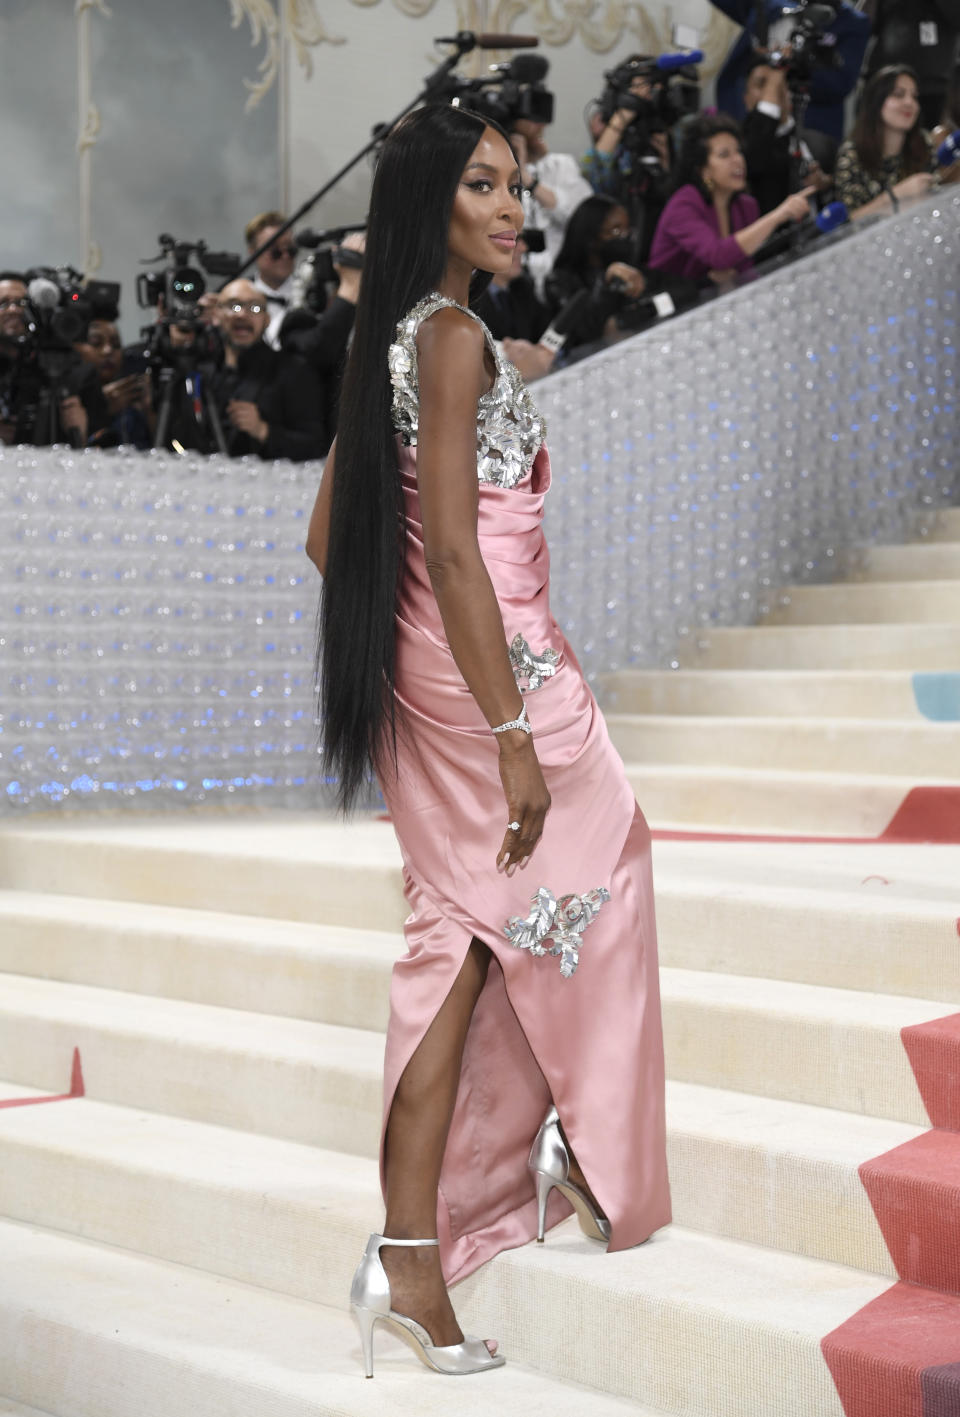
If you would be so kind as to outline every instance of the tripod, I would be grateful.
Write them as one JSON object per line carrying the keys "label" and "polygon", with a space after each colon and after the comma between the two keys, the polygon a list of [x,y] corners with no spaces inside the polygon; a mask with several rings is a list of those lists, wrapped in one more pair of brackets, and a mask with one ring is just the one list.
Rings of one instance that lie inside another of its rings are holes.
{"label": "tripod", "polygon": [[209,429],[219,452],[227,457],[228,451],[221,421],[210,387],[208,375],[213,372],[212,366],[189,369],[184,366],[184,358],[181,356],[175,360],[163,363],[159,368],[158,379],[160,398],[153,444],[154,449],[166,447],[173,411],[175,394],[182,391],[190,405],[195,424],[200,434]]}

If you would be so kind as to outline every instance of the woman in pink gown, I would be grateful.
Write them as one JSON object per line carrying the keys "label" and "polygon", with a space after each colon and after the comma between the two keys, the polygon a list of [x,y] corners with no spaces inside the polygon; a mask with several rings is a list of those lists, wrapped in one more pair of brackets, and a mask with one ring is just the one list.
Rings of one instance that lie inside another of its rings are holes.
{"label": "woman in pink gown", "polygon": [[[538,1235],[538,1198],[546,1197],[547,1226],[569,1214],[573,1198],[588,1230],[615,1250],[638,1244],[670,1219],[665,1149],[663,1064],[649,834],[591,691],[549,608],[549,559],[541,522],[551,474],[543,423],[515,369],[501,358],[487,329],[466,308],[472,271],[507,269],[522,218],[515,158],[501,131],[458,109],[426,108],[405,119],[387,142],[375,182],[355,343],[345,384],[340,423],[311,522],[308,551],[326,577],[320,635],[326,754],[348,806],[365,760],[373,761],[404,858],[407,952],[394,968],[386,1052],[381,1170],[387,1207],[384,1236],[372,1236],[352,1291],[370,1375],[375,1320],[407,1329],[431,1365],[447,1372],[477,1371],[502,1361],[489,1345],[461,1337],[445,1287],[499,1252]],[[435,192],[445,165],[452,175],[442,211],[446,258],[405,283],[377,263],[398,255],[399,201],[427,170]],[[376,610],[365,608],[363,579],[387,581],[391,624],[378,652]],[[377,406],[363,365],[380,352],[390,375]],[[384,305],[392,296],[397,317],[387,350],[383,348]],[[560,1118],[542,1128],[528,1169],[531,1145],[551,1104]],[[382,665],[379,698],[362,664]],[[399,522],[402,540],[391,563],[390,528]],[[374,439],[386,411],[388,452]]]}

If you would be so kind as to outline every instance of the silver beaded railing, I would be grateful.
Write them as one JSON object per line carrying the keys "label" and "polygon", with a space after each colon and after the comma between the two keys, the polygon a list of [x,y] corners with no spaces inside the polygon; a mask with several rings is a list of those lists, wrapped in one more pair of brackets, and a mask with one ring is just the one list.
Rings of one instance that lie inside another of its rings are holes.
{"label": "silver beaded railing", "polygon": [[[938,507],[959,498],[955,372],[960,195],[930,201],[536,385],[535,398],[547,417],[554,481],[548,504],[553,608],[591,676],[614,667],[675,665],[715,625],[751,622],[793,581],[831,579],[864,544],[920,534]],[[0,813],[43,806],[321,801],[312,695],[317,578],[302,551],[320,466],[55,449],[0,448]]]}

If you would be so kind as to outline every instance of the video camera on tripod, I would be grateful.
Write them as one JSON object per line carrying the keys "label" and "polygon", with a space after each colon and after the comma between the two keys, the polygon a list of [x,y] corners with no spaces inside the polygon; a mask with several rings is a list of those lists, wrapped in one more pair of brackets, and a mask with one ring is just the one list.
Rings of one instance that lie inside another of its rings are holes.
{"label": "video camera on tripod", "polygon": [[147,343],[146,364],[151,371],[159,394],[159,408],[153,446],[166,447],[177,394],[184,395],[179,401],[201,435],[208,429],[220,452],[226,454],[226,442],[216,407],[210,395],[208,379],[221,362],[223,351],[219,333],[205,320],[200,302],[207,290],[203,273],[230,278],[241,268],[241,257],[232,253],[210,251],[204,241],[179,241],[167,233],[159,235],[160,255],[144,260],[143,265],[164,261],[162,270],[140,273],[137,279],[137,300],[143,309],[157,307],[163,312],[155,324],[141,331]]}
{"label": "video camera on tripod", "polygon": [[6,365],[0,385],[0,420],[15,425],[17,440],[45,445],[66,441],[77,447],[81,441],[75,430],[62,427],[60,404],[72,394],[69,378],[79,359],[73,347],[85,337],[90,320],[99,316],[110,319],[116,318],[120,289],[118,282],[85,281],[80,273],[69,265],[32,267],[26,274],[27,290],[21,333],[15,337],[0,336],[0,349]]}
{"label": "video camera on tripod", "polygon": [[554,95],[546,87],[544,81],[549,70],[549,60],[538,54],[519,54],[509,61],[491,66],[487,75],[470,79],[451,71],[435,89],[436,101],[453,103],[492,120],[509,132],[518,118],[549,125],[554,119]]}

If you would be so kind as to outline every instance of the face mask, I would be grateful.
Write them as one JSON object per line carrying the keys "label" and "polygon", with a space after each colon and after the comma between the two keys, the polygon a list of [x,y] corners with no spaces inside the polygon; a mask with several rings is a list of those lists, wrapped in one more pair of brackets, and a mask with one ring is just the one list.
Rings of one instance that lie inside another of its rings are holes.
{"label": "face mask", "polygon": [[613,262],[633,263],[635,259],[635,243],[631,237],[615,237],[600,242],[598,248],[602,261],[607,265]]}

